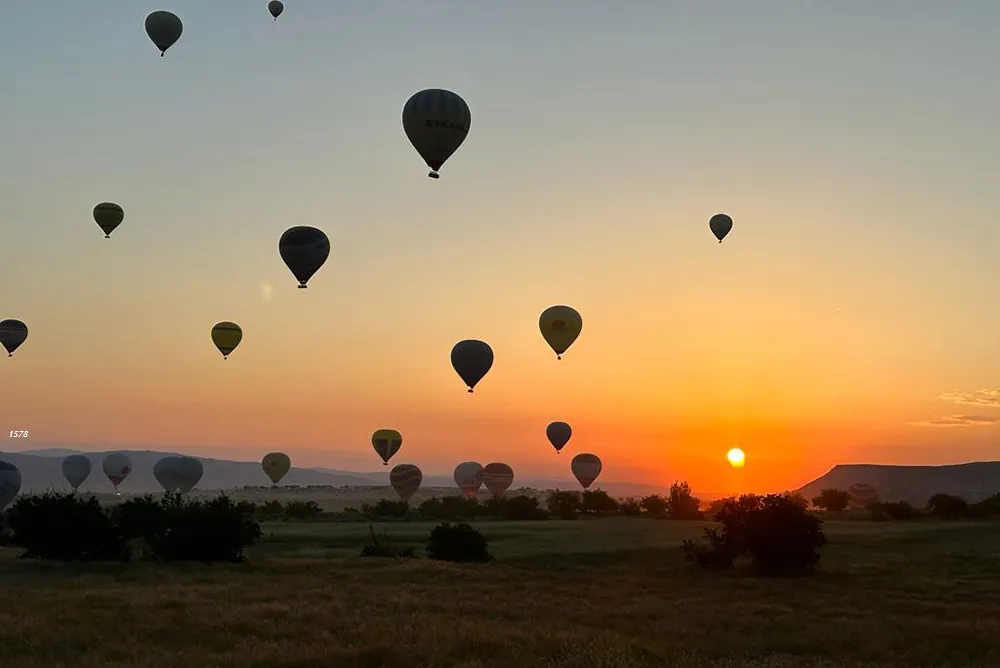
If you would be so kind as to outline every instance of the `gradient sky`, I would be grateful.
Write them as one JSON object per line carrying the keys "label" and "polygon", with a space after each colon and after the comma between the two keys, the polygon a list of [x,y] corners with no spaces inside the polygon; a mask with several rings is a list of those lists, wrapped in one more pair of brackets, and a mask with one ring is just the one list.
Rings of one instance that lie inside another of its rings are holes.
{"label": "gradient sky", "polygon": [[[405,437],[395,461],[443,473],[462,460],[507,461],[518,471],[565,476],[572,454],[588,450],[603,457],[605,481],[690,482],[697,491],[766,490],[798,486],[838,463],[945,463],[998,458],[1000,362],[997,263],[1000,158],[999,4],[994,1],[701,2],[556,0],[347,2],[291,0],[276,24],[262,1],[47,0],[9,4],[0,23],[0,182],[0,316],[24,319],[31,335],[13,359],[0,359],[0,431],[29,430],[29,440],[1,447],[168,448],[201,455],[248,459],[282,448],[299,464],[370,470],[380,468],[368,438],[376,427],[396,427]],[[427,87],[451,88],[465,98],[474,114],[470,135],[434,182],[401,130],[400,109],[410,94]],[[303,292],[278,257],[276,241],[287,226],[317,225],[331,237],[332,256]],[[584,333],[560,363],[539,336],[537,314],[552,303],[570,303],[584,316]],[[449,348],[463,338],[482,338],[496,350],[496,365],[471,397],[449,365]],[[174,10],[186,24],[181,40],[162,59],[142,29],[145,15],[156,9]],[[235,320],[245,329],[242,346],[224,362],[208,336],[218,320]],[[126,220],[108,242],[90,217],[94,204],[107,199],[125,207]],[[571,422],[575,435],[559,457],[545,441],[544,427],[552,419]],[[720,210],[734,216],[735,229],[720,247],[707,228],[707,219]],[[724,453],[735,444],[747,451],[747,468],[730,470]]]}

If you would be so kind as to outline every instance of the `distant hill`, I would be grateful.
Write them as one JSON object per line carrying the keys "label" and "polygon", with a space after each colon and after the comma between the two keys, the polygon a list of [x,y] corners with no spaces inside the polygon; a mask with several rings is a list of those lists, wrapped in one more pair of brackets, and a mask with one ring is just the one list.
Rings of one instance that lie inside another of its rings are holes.
{"label": "distant hill", "polygon": [[816,498],[822,489],[833,488],[847,490],[852,484],[861,483],[872,485],[878,492],[880,500],[889,501],[905,500],[917,507],[923,507],[930,496],[936,493],[944,493],[964,498],[971,502],[977,502],[1000,491],[1000,462],[975,462],[955,465],[931,466],[906,466],[855,464],[838,465],[819,478],[796,490],[808,499]]}
{"label": "distant hill", "polygon": [[[61,472],[61,459],[71,454],[83,454],[91,460],[93,467],[91,475],[79,489],[84,492],[113,493],[113,487],[102,472],[101,461],[112,452],[123,452],[131,458],[134,470],[120,486],[122,493],[158,493],[162,490],[152,473],[155,462],[166,456],[183,454],[178,452],[117,450],[90,452],[61,448],[49,448],[19,452],[1,453],[0,457],[18,467],[22,476],[22,491],[42,491],[50,489],[70,489]],[[204,474],[196,489],[203,490],[218,490],[240,488],[247,486],[270,486],[259,462],[234,461],[197,457],[204,465]],[[387,487],[389,467],[373,472],[353,472],[320,467],[300,468],[294,466],[281,481],[282,485],[349,487]],[[642,496],[667,492],[667,488],[653,485],[614,481],[604,483],[598,482],[598,486],[614,496]],[[576,480],[532,476],[516,476],[512,489],[522,487],[544,490],[557,488],[575,490],[580,488]],[[426,475],[421,487],[457,490],[452,475]]]}

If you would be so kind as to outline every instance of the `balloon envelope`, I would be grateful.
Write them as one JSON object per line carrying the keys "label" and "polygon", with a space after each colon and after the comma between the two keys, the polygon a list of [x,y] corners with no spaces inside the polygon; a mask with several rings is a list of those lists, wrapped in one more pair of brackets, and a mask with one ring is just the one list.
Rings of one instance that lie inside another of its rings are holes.
{"label": "balloon envelope", "polygon": [[268,4],[268,9],[270,13],[275,20],[283,11],[284,7],[283,3],[278,0],[271,0]]}
{"label": "balloon envelope", "polygon": [[483,466],[477,462],[465,462],[460,464],[455,468],[454,477],[456,484],[465,496],[469,498],[474,498],[483,482]]}
{"label": "balloon envelope", "polygon": [[408,464],[399,464],[390,471],[390,483],[396,492],[403,501],[408,501],[419,488],[422,481],[422,473],[417,466]]}
{"label": "balloon envelope", "polygon": [[180,456],[169,456],[161,459],[154,465],[154,476],[164,489],[169,492],[178,492],[182,494],[190,492],[203,475],[203,465],[201,461],[192,457]]}
{"label": "balloon envelope", "polygon": [[566,445],[571,438],[572,432],[571,426],[567,423],[563,422],[551,422],[546,429],[546,434],[548,439],[558,453]]}
{"label": "balloon envelope", "polygon": [[712,216],[709,222],[711,230],[720,243],[729,233],[733,226],[733,221],[731,217],[725,214],[717,214]]}
{"label": "balloon envelope", "polygon": [[148,15],[145,21],[145,28],[148,36],[161,52],[161,57],[180,37],[184,27],[179,17],[169,11],[155,11]]}
{"label": "balloon envelope", "polygon": [[130,458],[123,453],[113,453],[106,456],[102,463],[102,469],[117,491],[118,486],[125,480],[132,470],[132,464]]}
{"label": "balloon envelope", "polygon": [[463,340],[456,344],[451,351],[451,364],[468,388],[468,392],[472,393],[476,385],[492,367],[494,360],[494,355],[490,346],[484,342],[477,340]]}
{"label": "balloon envelope", "polygon": [[544,310],[541,314],[539,320],[539,327],[543,337],[560,359],[562,354],[575,342],[582,330],[582,318],[576,310],[568,306],[562,305],[555,305]]}
{"label": "balloon envelope", "polygon": [[501,497],[512,484],[514,477],[514,473],[509,465],[502,463],[489,463],[484,467],[482,475],[483,483],[489,491],[497,498]]}
{"label": "balloon envelope", "polygon": [[110,234],[120,225],[124,217],[124,212],[121,206],[117,204],[108,202],[104,202],[96,205],[93,211],[93,216],[96,222],[105,234],[105,238],[110,238]]}
{"label": "balloon envelope", "polygon": [[12,357],[13,353],[23,344],[28,335],[28,329],[25,323],[19,320],[14,319],[0,320],[0,344],[8,351],[8,356]]}
{"label": "balloon envelope", "polygon": [[2,510],[13,501],[20,489],[21,485],[21,474],[15,465],[5,461],[0,460],[0,510]]}
{"label": "balloon envelope", "polygon": [[596,455],[588,453],[582,453],[575,456],[571,463],[571,469],[573,474],[584,489],[587,489],[597,478],[600,474],[602,469],[601,461]]}
{"label": "balloon envelope", "polygon": [[88,478],[92,470],[92,463],[90,459],[84,455],[78,454],[74,454],[66,457],[62,463],[62,471],[64,476],[71,486],[74,491]]}
{"label": "balloon envelope", "polygon": [[323,265],[329,256],[330,250],[330,244],[327,235],[322,231],[316,228],[307,226],[296,226],[285,231],[279,239],[279,254],[300,284],[299,288],[305,288],[309,280]]}
{"label": "balloon envelope", "polygon": [[222,354],[225,360],[232,353],[242,340],[242,331],[239,325],[235,323],[227,321],[223,321],[214,325],[211,331],[211,337],[213,342]]}
{"label": "balloon envelope", "polygon": [[287,473],[290,469],[291,463],[290,458],[286,454],[279,452],[273,452],[265,455],[262,459],[262,467],[267,476],[272,480],[273,484],[277,484]]}
{"label": "balloon envelope", "polygon": [[397,430],[391,429],[379,429],[373,433],[371,439],[373,447],[377,454],[382,458],[384,465],[400,450],[402,443],[402,435]]}
{"label": "balloon envelope", "polygon": [[465,101],[458,95],[450,91],[439,89],[425,89],[412,95],[404,106],[402,114],[403,129],[410,142],[432,171],[429,176],[437,178],[437,173],[445,162],[459,147],[467,137],[471,124],[471,112]]}

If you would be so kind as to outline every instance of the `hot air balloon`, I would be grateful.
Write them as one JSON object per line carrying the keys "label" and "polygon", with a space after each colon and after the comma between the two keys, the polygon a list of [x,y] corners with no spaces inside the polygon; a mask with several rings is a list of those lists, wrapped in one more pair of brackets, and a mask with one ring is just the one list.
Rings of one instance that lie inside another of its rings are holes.
{"label": "hot air balloon", "polygon": [[729,233],[733,226],[733,221],[731,217],[725,214],[717,214],[712,216],[709,222],[710,228],[713,233],[721,244],[723,240]]}
{"label": "hot air balloon", "polygon": [[412,95],[404,106],[402,116],[403,129],[410,142],[432,171],[427,175],[435,179],[439,178],[438,172],[447,159],[459,148],[468,134],[471,124],[471,112],[465,101],[458,95],[450,91],[438,89],[426,89]]}
{"label": "hot air balloon", "polygon": [[262,459],[262,468],[275,486],[286,475],[292,465],[290,459],[286,454],[279,452],[273,452],[265,455]]}
{"label": "hot air balloon", "polygon": [[564,422],[552,422],[547,426],[546,431],[547,438],[555,449],[557,453],[567,444],[570,439],[572,434],[572,430],[569,424]]}
{"label": "hot air balloon", "polygon": [[509,465],[502,463],[489,463],[483,469],[482,476],[482,480],[488,491],[493,494],[495,498],[500,498],[511,485],[514,478],[514,473]]}
{"label": "hot air balloon", "polygon": [[268,10],[276,22],[278,17],[282,14],[284,7],[283,3],[278,0],[271,0],[268,4]]}
{"label": "hot air balloon", "polygon": [[66,457],[62,463],[62,471],[64,476],[75,492],[79,487],[89,476],[92,470],[92,464],[90,459],[84,455],[78,454],[74,454]]}
{"label": "hot air balloon", "polygon": [[155,11],[148,15],[145,21],[145,28],[149,37],[161,52],[161,58],[165,53],[165,51],[178,41],[183,31],[183,25],[179,17],[169,11]]}
{"label": "hot air balloon", "polygon": [[239,325],[235,323],[227,321],[223,321],[214,325],[211,331],[211,336],[212,340],[225,359],[234,351],[241,341],[242,337],[242,331]]}
{"label": "hot air balloon", "polygon": [[21,475],[18,469],[14,464],[0,460],[0,512],[13,501],[20,489],[21,485]]}
{"label": "hot air balloon", "polygon": [[121,223],[124,217],[124,212],[121,206],[117,204],[109,202],[104,202],[96,205],[93,211],[93,216],[95,221],[105,234],[105,238],[109,239],[111,234]]}
{"label": "hot air balloon", "polygon": [[0,320],[0,344],[7,350],[9,358],[13,356],[13,352],[19,348],[24,342],[28,335],[28,329],[25,323],[19,320],[14,319]]}
{"label": "hot air balloon", "polygon": [[877,502],[879,498],[878,490],[872,485],[865,483],[855,483],[848,487],[849,499],[849,506],[853,509],[863,509],[873,502]]}
{"label": "hot air balloon", "polygon": [[575,456],[571,463],[571,469],[573,474],[585,490],[597,479],[600,474],[602,469],[601,460],[595,455],[587,453],[582,453]]}
{"label": "hot air balloon", "polygon": [[278,246],[281,258],[291,271],[299,283],[299,288],[306,288],[308,280],[325,264],[330,252],[330,244],[327,235],[322,231],[316,228],[307,226],[296,226],[285,231],[280,238]]}
{"label": "hot air balloon", "polygon": [[477,340],[463,340],[456,344],[451,351],[451,364],[468,388],[468,392],[473,393],[475,387],[492,367],[494,359],[494,355],[490,346],[484,342]]}
{"label": "hot air balloon", "polygon": [[185,494],[191,491],[203,475],[203,465],[201,461],[195,458],[184,456],[169,456],[161,459],[154,465],[154,476],[164,489],[168,492],[174,492]]}
{"label": "hot air balloon", "polygon": [[576,310],[568,306],[560,305],[555,305],[544,310],[541,314],[539,320],[539,326],[542,336],[557,355],[557,359],[561,359],[561,355],[571,346],[581,333],[582,327],[582,318]]}
{"label": "hot air balloon", "polygon": [[470,499],[475,498],[476,494],[483,483],[483,466],[477,462],[465,462],[459,464],[454,471],[454,477],[456,484],[465,496]]}
{"label": "hot air balloon", "polygon": [[398,452],[402,444],[402,438],[401,433],[393,429],[379,429],[373,433],[371,439],[373,447],[376,452],[382,459],[384,466]]}
{"label": "hot air balloon", "polygon": [[119,485],[125,480],[132,470],[132,464],[130,458],[126,455],[122,453],[113,453],[106,456],[102,463],[102,467],[105,474],[112,483],[117,494],[121,494],[118,490]]}
{"label": "hot air balloon", "polygon": [[407,503],[419,488],[422,481],[422,473],[417,466],[408,464],[399,464],[391,470],[389,476],[391,485],[402,500]]}

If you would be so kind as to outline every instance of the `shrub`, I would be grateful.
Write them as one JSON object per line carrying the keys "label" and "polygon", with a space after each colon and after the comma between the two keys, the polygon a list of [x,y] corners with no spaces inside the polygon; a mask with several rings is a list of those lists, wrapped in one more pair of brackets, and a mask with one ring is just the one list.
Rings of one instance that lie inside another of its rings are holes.
{"label": "shrub", "polygon": [[969,509],[969,515],[978,518],[993,518],[1000,517],[1000,492],[974,504],[970,504]]}
{"label": "shrub", "polygon": [[440,498],[433,497],[424,501],[418,508],[419,514],[424,517],[436,520],[449,520],[474,519],[483,514],[483,509],[475,498],[471,499],[461,496],[448,496]]}
{"label": "shrub", "polygon": [[646,514],[653,516],[665,516],[669,509],[669,505],[667,499],[659,495],[651,495],[644,498],[639,502]]}
{"label": "shrub", "polygon": [[927,508],[930,515],[942,519],[952,520],[965,518],[969,516],[969,504],[965,499],[956,496],[940,493],[930,497],[927,503]]}
{"label": "shrub", "polygon": [[668,498],[666,499],[668,515],[673,519],[682,520],[689,520],[700,519],[702,515],[699,509],[700,504],[700,500],[693,496],[689,484],[685,481],[672,483]]}
{"label": "shrub", "polygon": [[210,501],[193,500],[175,503],[165,500],[164,504],[165,514],[162,531],[144,536],[154,555],[166,560],[211,562],[215,561],[244,562],[243,549],[261,536],[260,525],[253,519],[244,515],[240,508],[224,494]]}
{"label": "shrub", "polygon": [[409,512],[409,506],[406,502],[386,499],[381,499],[375,505],[367,504],[363,504],[361,509],[363,514],[372,519],[398,519],[403,517]]}
{"label": "shrub", "polygon": [[846,509],[850,502],[850,495],[847,491],[834,488],[822,489],[818,497],[812,498],[812,504],[817,507],[832,512],[840,512]]}
{"label": "shrub", "polygon": [[641,515],[642,511],[639,501],[633,498],[627,498],[619,501],[618,511],[620,514],[627,517],[633,517]]}
{"label": "shrub", "polygon": [[782,496],[805,510],[809,509],[810,502],[801,493],[795,492],[786,492],[782,494]]}
{"label": "shrub", "polygon": [[49,492],[45,494],[21,497],[10,507],[7,517],[11,532],[11,543],[24,548],[21,557],[67,561],[117,560],[128,560],[131,556],[129,547],[109,515],[94,497],[83,498],[73,493]]}
{"label": "shrub", "polygon": [[738,556],[749,556],[756,571],[769,575],[792,575],[810,571],[820,559],[818,550],[826,541],[819,518],[812,515],[795,502],[781,495],[763,496],[745,495],[736,500],[725,503],[715,518],[722,525],[720,534],[719,529],[705,529],[705,544],[700,545],[684,540],[683,547],[689,559],[705,567],[731,567]]}
{"label": "shrub", "polygon": [[549,518],[547,513],[539,507],[538,499],[528,496],[521,495],[508,498],[495,498],[489,499],[482,505],[486,514],[510,521],[541,520]]}
{"label": "shrub", "polygon": [[899,501],[895,502],[875,502],[869,506],[879,506],[882,512],[888,519],[897,521],[910,520],[921,517],[922,513],[906,501]]}
{"label": "shrub", "polygon": [[315,501],[289,501],[284,508],[284,515],[287,519],[300,520],[314,519],[319,516],[323,512],[321,507]]}
{"label": "shrub", "polygon": [[576,519],[582,510],[582,502],[580,493],[575,491],[562,491],[556,490],[550,494],[546,502],[547,508],[550,513],[562,519]]}
{"label": "shrub", "polygon": [[255,507],[255,516],[262,520],[274,520],[284,517],[285,513],[285,509],[281,502],[274,500],[270,500],[260,505]]}
{"label": "shrub", "polygon": [[706,512],[708,517],[714,520],[716,516],[723,508],[727,502],[735,502],[735,497],[726,497],[711,501]]}
{"label": "shrub", "polygon": [[466,523],[452,524],[444,522],[432,530],[427,542],[427,555],[433,559],[456,562],[487,562],[493,559],[488,550],[488,542],[482,534]]}
{"label": "shrub", "polygon": [[606,492],[602,490],[584,490],[581,499],[583,512],[593,514],[604,514],[617,512],[618,508],[618,502]]}
{"label": "shrub", "polygon": [[386,558],[415,557],[413,547],[400,548],[384,531],[381,536],[376,535],[373,525],[369,525],[370,533],[370,537],[369,541],[365,543],[360,556],[365,557],[382,557]]}
{"label": "shrub", "polygon": [[179,495],[168,492],[163,495],[162,501],[149,494],[131,498],[110,509],[110,514],[122,535],[127,540],[143,538],[161,533],[165,528],[167,505],[175,506],[181,503],[181,499]]}

